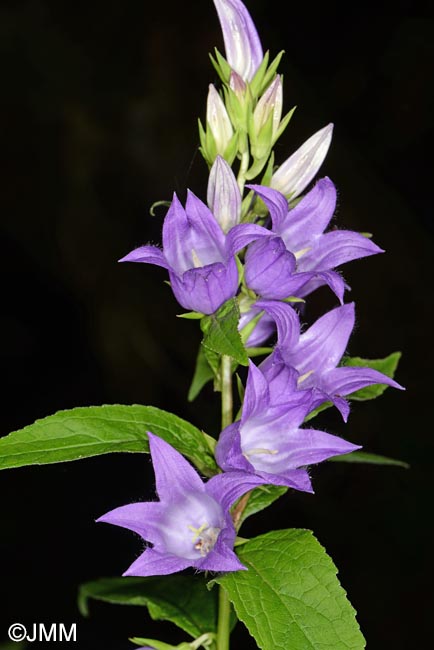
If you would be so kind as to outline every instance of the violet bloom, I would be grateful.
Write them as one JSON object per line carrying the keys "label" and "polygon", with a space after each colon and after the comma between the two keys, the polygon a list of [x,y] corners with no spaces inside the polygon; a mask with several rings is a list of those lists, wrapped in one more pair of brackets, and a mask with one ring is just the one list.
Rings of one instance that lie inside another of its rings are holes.
{"label": "violet bloom", "polygon": [[163,224],[163,250],[151,245],[139,247],[120,260],[122,262],[138,262],[154,264],[166,268],[169,272],[171,286],[177,300],[184,308],[206,314],[214,313],[225,301],[236,295],[239,283],[237,266],[234,255],[266,230],[254,224],[241,224],[232,228],[226,236],[208,207],[189,190],[185,210],[175,194]]}
{"label": "violet bloom", "polygon": [[279,391],[273,390],[278,384],[270,385],[261,370],[250,362],[241,420],[227,427],[221,434],[216,450],[216,459],[221,468],[228,472],[236,470],[254,474],[270,484],[283,485],[303,491],[312,492],[311,482],[305,466],[317,463],[337,455],[349,453],[360,448],[338,437],[313,429],[300,427],[308,413],[312,410],[310,393],[306,391],[300,393],[281,390],[285,380],[287,389],[293,385],[292,376],[294,371],[287,367],[280,375]]}
{"label": "violet bloom", "polygon": [[251,81],[256,71],[260,65],[263,59],[263,51],[257,31],[252,19],[244,4],[239,0],[213,0],[217,11],[223,34],[226,57],[229,64],[234,71],[239,74],[244,81]]}
{"label": "violet bloom", "polygon": [[[366,367],[337,367],[345,352],[355,321],[354,303],[347,304],[330,311],[316,321],[311,327],[301,334],[299,318],[294,310],[287,304],[274,301],[261,301],[256,304],[264,310],[276,321],[278,339],[275,351],[259,366],[270,384],[270,390],[278,393],[284,391],[314,391],[312,409],[329,400],[332,401],[346,420],[349,413],[349,406],[344,397],[362,388],[375,384],[384,384],[400,389],[404,389],[399,384],[379,371]],[[296,371],[292,385],[288,386],[287,373],[282,369],[286,366]]]}
{"label": "violet bloom", "polygon": [[239,473],[219,474],[205,483],[183,456],[163,440],[149,433],[149,443],[155,474],[157,491],[160,501],[129,504],[118,508],[100,517],[97,521],[109,523],[129,529],[151,544],[127,570],[125,576],[146,576],[170,574],[191,567],[201,570],[218,571],[236,571],[244,568],[233,551],[233,547],[236,534],[229,510],[233,503],[246,492],[263,483],[259,478]]}
{"label": "violet bloom", "polygon": [[281,299],[290,295],[304,297],[323,284],[328,284],[342,303],[345,286],[343,279],[334,269],[349,261],[372,255],[383,251],[369,239],[356,232],[344,230],[334,230],[323,234],[332,219],[336,205],[336,188],[330,179],[326,177],[317,182],[313,189],[292,209],[288,209],[288,204],[284,195],[277,191],[264,186],[254,185],[249,186],[262,198],[269,210],[272,222],[272,231],[276,237],[263,238],[250,246],[246,256],[246,269],[245,276],[249,287],[265,298]]}

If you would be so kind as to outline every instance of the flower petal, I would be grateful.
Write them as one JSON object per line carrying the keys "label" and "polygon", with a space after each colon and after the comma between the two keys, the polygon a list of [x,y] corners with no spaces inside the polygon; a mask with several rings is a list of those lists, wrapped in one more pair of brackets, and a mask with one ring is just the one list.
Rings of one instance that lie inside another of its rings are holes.
{"label": "flower petal", "polygon": [[226,253],[227,257],[233,256],[242,249],[252,242],[259,239],[271,237],[272,233],[264,227],[254,224],[238,224],[229,231],[226,237]]}
{"label": "flower petal", "polygon": [[204,492],[204,485],[197,472],[184,457],[169,444],[160,438],[148,432],[149,443],[155,474],[157,494],[162,502],[170,502],[177,498],[180,494],[193,491]]}
{"label": "flower petal", "polygon": [[350,394],[365,387],[376,384],[384,384],[402,390],[406,390],[400,384],[378,371],[367,367],[340,367],[331,370],[325,373],[321,381],[321,389],[332,395],[338,395],[345,396]]}
{"label": "flower petal", "polygon": [[288,249],[295,253],[312,245],[312,241],[322,234],[329,223],[334,213],[336,205],[336,189],[330,178],[326,177],[317,182],[311,191],[306,194],[295,207],[288,212],[284,221],[277,227],[273,224],[273,230],[282,237]]}
{"label": "flower petal", "polygon": [[226,301],[236,295],[239,282],[238,271],[235,259],[231,258],[226,264],[220,263],[211,264],[207,266],[188,270],[181,277],[169,271],[171,287],[178,302],[186,309],[207,314],[212,314]]}
{"label": "flower petal", "polygon": [[193,565],[200,570],[218,572],[222,571],[227,572],[231,571],[246,570],[246,568],[240,561],[234,552],[225,542],[224,538],[222,536],[223,530],[219,536],[212,550],[208,553],[206,557],[199,561]]}
{"label": "flower petal", "polygon": [[343,230],[335,230],[327,233],[319,237],[315,246],[305,254],[298,261],[298,271],[311,271],[315,270],[324,271],[335,268],[347,262],[368,256],[385,252],[369,239],[359,233]]}
{"label": "flower petal", "polygon": [[264,484],[265,481],[253,474],[253,467],[250,465],[249,473],[246,471],[230,471],[214,476],[207,482],[206,487],[207,492],[216,499],[218,498],[223,508],[227,510],[242,496],[249,491],[259,486]]}
{"label": "flower petal", "polygon": [[271,187],[286,195],[291,194],[292,199],[298,196],[306,187],[319,170],[330,146],[334,124],[330,124],[317,132],[312,136],[295,152],[281,165],[272,177],[270,183]]}
{"label": "flower petal", "polygon": [[355,317],[354,310],[354,303],[348,303],[329,312],[320,318],[305,332],[301,335],[296,350],[292,352],[285,349],[279,344],[283,356],[286,361],[297,369],[301,376],[313,372],[312,379],[308,378],[300,387],[308,388],[312,385],[318,385],[319,379],[325,372],[335,368],[343,355],[347,346],[349,338],[354,326]]}
{"label": "flower petal", "polygon": [[294,255],[287,250],[281,237],[269,237],[257,241],[250,245],[245,255],[245,277],[248,287],[264,298],[275,299],[283,299],[291,295],[306,282],[306,278],[300,278],[294,273],[296,264]]}
{"label": "flower petal", "polygon": [[247,379],[242,412],[242,422],[247,419],[265,410],[269,405],[269,394],[268,383],[260,369],[249,359],[249,370]]}
{"label": "flower petal", "polygon": [[300,428],[291,432],[286,443],[282,445],[281,452],[286,457],[289,468],[296,468],[321,462],[329,458],[337,455],[346,454],[361,448],[338,437],[324,432],[313,429],[304,429]]}
{"label": "flower petal", "polygon": [[[244,472],[248,472],[252,471],[252,467],[247,459],[243,456],[240,441],[240,433],[239,435],[240,422],[237,421],[224,429],[221,433],[218,440],[215,452],[216,460],[220,468],[232,474],[232,470],[238,470]],[[220,478],[228,474],[220,474],[212,478],[206,483],[206,490],[213,494],[216,492],[215,485],[217,485],[217,495],[219,495],[221,490],[221,482],[228,480]]]}
{"label": "flower petal", "polygon": [[283,349],[291,351],[298,345],[300,334],[300,323],[298,315],[292,307],[286,303],[270,300],[261,300],[256,303],[256,306],[266,311],[274,320],[276,324],[278,336],[278,345]]}
{"label": "flower petal", "polygon": [[170,267],[166,260],[162,250],[155,246],[142,246],[134,250],[119,260],[119,262],[136,262],[153,264],[164,268],[169,269]]}
{"label": "flower petal", "polygon": [[280,228],[286,220],[288,213],[288,202],[285,196],[280,192],[269,187],[253,184],[245,186],[248,188],[256,192],[262,199],[266,205],[270,213],[274,232],[280,235]]}
{"label": "flower petal", "polygon": [[107,513],[96,520],[98,522],[108,523],[128,529],[138,534],[145,540],[158,545],[161,541],[161,536],[159,530],[159,522],[161,518],[161,504],[158,502],[138,502],[119,507]]}
{"label": "flower petal", "polygon": [[144,576],[142,577],[161,575],[166,575],[184,570],[192,564],[190,560],[165,553],[160,553],[151,548],[144,551],[124,573],[123,576]]}

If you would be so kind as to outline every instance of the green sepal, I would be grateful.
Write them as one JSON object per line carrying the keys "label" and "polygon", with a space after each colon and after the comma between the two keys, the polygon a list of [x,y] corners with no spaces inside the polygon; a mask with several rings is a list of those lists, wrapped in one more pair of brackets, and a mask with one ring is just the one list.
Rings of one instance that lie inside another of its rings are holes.
{"label": "green sepal", "polygon": [[274,162],[275,157],[274,155],[274,151],[272,151],[270,156],[268,160],[268,163],[263,176],[261,180],[260,184],[264,186],[269,186],[271,181],[271,178],[273,174]]}
{"label": "green sepal", "polygon": [[149,452],[147,431],[150,431],[170,444],[193,463],[206,476],[213,476],[217,470],[215,460],[201,431],[190,423],[169,412],[151,406],[133,405],[105,405],[94,407],[81,407],[58,412],[10,434],[0,439],[0,469],[4,469],[32,465],[40,465],[77,460],[104,454],[121,452],[140,453]]}
{"label": "green sepal", "polygon": [[288,125],[292,117],[295,110],[296,110],[296,106],[294,106],[285,116],[281,121],[272,141],[272,146],[275,146],[274,145],[284,132]]}
{"label": "green sepal", "polygon": [[204,314],[199,312],[191,311],[192,312],[188,312],[181,314],[177,314],[177,317],[189,320],[199,320],[203,318]]}
{"label": "green sepal", "polygon": [[217,596],[215,592],[210,593],[201,577],[178,575],[180,574],[145,578],[127,577],[105,578],[83,584],[79,587],[78,602],[79,610],[85,616],[89,616],[89,600],[96,600],[114,604],[146,607],[152,619],[170,621],[195,638],[205,634],[215,632],[217,619]]}
{"label": "green sepal", "polygon": [[244,400],[245,388],[240,377],[238,373],[236,375],[236,382],[238,395],[241,403],[242,404]]}
{"label": "green sepal", "polygon": [[309,421],[315,417],[320,413],[325,410],[333,406],[333,404],[331,401],[327,401],[322,404],[316,408],[305,417],[304,421],[305,423]]}
{"label": "green sepal", "polygon": [[[365,359],[358,357],[347,357],[342,360],[342,366],[351,367],[368,367],[376,370],[386,375],[387,377],[394,378],[397,367],[402,354],[401,352],[395,352],[382,359]],[[383,394],[388,387],[386,384],[375,384],[356,391],[348,396],[349,400],[364,401],[374,399]]]}
{"label": "green sepal", "polygon": [[214,378],[215,373],[209,362],[202,345],[200,345],[197,356],[195,368],[187,399],[190,402],[194,401],[206,384]]}
{"label": "green sepal", "polygon": [[229,64],[225,58],[221,54],[217,48],[214,48],[215,58],[213,56],[210,52],[209,56],[213,66],[223,83],[229,83],[231,71],[232,70]]}
{"label": "green sepal", "polygon": [[155,202],[151,205],[151,206],[149,210],[150,215],[154,217],[158,215],[155,214],[155,208],[160,206],[164,206],[169,208],[171,204],[171,202],[166,200],[160,200]]}
{"label": "green sepal", "polygon": [[[262,171],[267,162],[268,158],[268,153],[261,159],[255,159],[253,164],[245,174],[246,180],[250,181],[257,177]],[[265,215],[268,212],[264,210],[262,211]],[[257,198],[257,203],[259,202],[259,198]],[[257,211],[258,212],[261,214],[261,212]]]}
{"label": "green sepal", "polygon": [[247,366],[248,364],[248,357],[240,336],[238,329],[240,314],[238,303],[236,299],[232,298],[222,305],[214,314],[204,317],[201,321],[201,327],[204,337],[202,344],[204,348],[220,355],[228,355],[238,363]]}
{"label": "green sepal", "polygon": [[305,299],[294,296],[290,296],[282,300],[283,302],[292,303],[304,303],[306,302]]}
{"label": "green sepal", "polygon": [[261,650],[363,650],[366,645],[355,617],[355,612],[337,578],[337,570],[331,559],[309,530],[290,529],[271,532],[251,540],[237,549],[238,558],[248,570],[228,573],[216,577],[215,581],[225,589],[239,619],[243,622]]}
{"label": "green sepal", "polygon": [[393,459],[379,455],[361,451],[355,451],[350,453],[330,458],[330,461],[338,462],[355,463],[402,467],[400,468],[409,469],[410,465],[404,461]]}
{"label": "green sepal", "polygon": [[265,74],[259,89],[258,95],[262,95],[263,93],[270,84],[273,81],[282,57],[285,52],[283,49],[273,60]]}
{"label": "green sepal", "polygon": [[[258,132],[256,132],[256,127],[254,122],[253,115],[248,119],[248,129],[251,145],[251,152],[255,161],[262,161],[261,171],[270,154],[274,142],[273,135],[273,119],[274,121],[273,111],[270,111],[268,118]],[[255,175],[260,174],[258,170]],[[246,178],[251,178],[251,176],[246,176]]]}
{"label": "green sepal", "polygon": [[255,357],[267,355],[273,352],[273,348],[271,347],[249,347],[251,348],[246,348],[247,353],[250,358],[255,358]]}
{"label": "green sepal", "polygon": [[184,642],[176,646],[171,645],[155,639],[147,638],[141,638],[135,637],[128,640],[141,647],[150,647],[156,650],[191,650],[192,647],[190,643]]}
{"label": "green sepal", "polygon": [[267,50],[261,63],[252,79],[249,84],[252,95],[255,99],[261,94],[261,89],[263,86],[263,81],[266,73],[269,60],[269,51]]}

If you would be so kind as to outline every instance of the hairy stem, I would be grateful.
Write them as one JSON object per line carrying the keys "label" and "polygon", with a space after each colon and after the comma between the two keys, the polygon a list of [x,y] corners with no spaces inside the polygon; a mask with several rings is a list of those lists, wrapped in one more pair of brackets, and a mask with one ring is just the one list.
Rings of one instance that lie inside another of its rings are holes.
{"label": "hairy stem", "polygon": [[[232,374],[231,357],[223,355],[221,361],[222,408],[221,417],[222,430],[233,422],[233,403]],[[226,592],[222,587],[219,587],[219,608],[217,630],[217,650],[229,650],[230,626],[230,619],[231,605]]]}

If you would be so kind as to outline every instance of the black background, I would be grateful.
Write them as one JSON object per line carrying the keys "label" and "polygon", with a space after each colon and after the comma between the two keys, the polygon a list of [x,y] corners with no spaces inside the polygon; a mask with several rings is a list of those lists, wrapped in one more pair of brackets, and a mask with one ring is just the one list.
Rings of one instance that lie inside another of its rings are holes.
{"label": "black background", "polygon": [[[2,154],[1,363],[3,377],[1,435],[60,409],[103,403],[148,403],[174,411],[213,433],[217,429],[212,390],[208,390],[191,406],[185,400],[199,335],[196,323],[174,319],[180,310],[166,285],[164,271],[139,265],[117,265],[116,260],[140,243],[159,242],[162,212],[154,219],[147,213],[154,200],[169,199],[174,188],[184,198],[186,186],[205,198],[206,167],[197,152],[196,117],[204,115],[208,83],[217,81],[206,54],[222,41],[212,2],[80,1],[19,0],[1,3]],[[335,124],[334,141],[323,169],[339,187],[338,225],[372,233],[387,254],[348,265],[344,271],[357,304],[357,327],[350,343],[350,354],[376,358],[402,348],[404,355],[397,379],[408,388],[405,394],[390,390],[377,402],[355,405],[347,427],[332,413],[323,418],[324,427],[373,451],[409,461],[411,470],[328,464],[313,469],[315,496],[292,493],[245,526],[245,536],[266,532],[270,527],[311,527],[336,562],[371,650],[426,648],[432,584],[431,562],[432,368],[431,270],[433,261],[432,180],[432,78],[433,22],[426,3],[294,3],[253,0],[248,4],[266,49],[287,51],[282,64],[286,107],[299,106],[276,151],[279,163],[316,130],[332,120]],[[162,635],[166,641],[182,639],[175,627],[150,622],[140,609],[94,604],[89,620],[80,619],[75,602],[78,583],[104,575],[119,575],[140,552],[140,541],[126,531],[94,524],[95,518],[113,507],[152,496],[152,471],[146,455],[114,455],[68,464],[6,471],[0,474],[1,513],[0,568],[1,573],[0,642],[12,622],[77,622],[79,650],[128,648],[128,635]],[[335,304],[326,291],[313,295],[307,314],[309,320]],[[240,627],[236,647],[254,647]]]}

